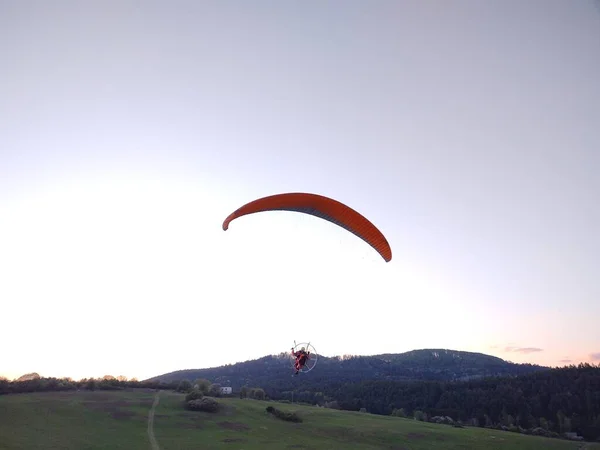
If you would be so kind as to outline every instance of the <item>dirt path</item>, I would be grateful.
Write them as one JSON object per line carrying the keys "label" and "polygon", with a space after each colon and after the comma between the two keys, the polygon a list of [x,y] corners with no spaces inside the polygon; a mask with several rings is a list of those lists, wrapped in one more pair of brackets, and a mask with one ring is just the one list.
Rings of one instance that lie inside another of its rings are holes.
{"label": "dirt path", "polygon": [[159,392],[157,392],[152,406],[149,412],[148,419],[148,425],[147,432],[151,447],[152,450],[160,450],[160,448],[155,437],[154,432],[154,417],[156,408],[159,403],[160,390]]}

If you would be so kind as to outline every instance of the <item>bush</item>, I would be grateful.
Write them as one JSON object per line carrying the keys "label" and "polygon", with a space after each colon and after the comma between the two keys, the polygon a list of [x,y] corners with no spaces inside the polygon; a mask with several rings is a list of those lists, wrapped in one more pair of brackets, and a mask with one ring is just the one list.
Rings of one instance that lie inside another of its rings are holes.
{"label": "bush", "polygon": [[210,397],[202,397],[204,398],[192,400],[187,402],[187,408],[194,411],[200,411],[209,412],[213,413],[218,411],[220,405],[214,398]]}
{"label": "bush", "polygon": [[282,420],[292,422],[299,423],[303,420],[294,412],[290,412],[282,411],[278,409],[271,406],[268,406],[266,409],[267,412]]}
{"label": "bush", "polygon": [[203,392],[197,389],[194,389],[186,395],[185,399],[186,401],[197,400],[202,399],[204,396]]}
{"label": "bush", "polygon": [[398,409],[394,409],[391,415],[398,417],[406,418],[407,416],[407,415],[404,409],[402,408]]}
{"label": "bush", "polygon": [[214,397],[220,397],[221,393],[221,384],[217,383],[212,383],[214,384],[211,384],[208,391],[208,395]]}
{"label": "bush", "polygon": [[257,400],[264,400],[266,399],[266,395],[265,391],[261,388],[251,388],[248,393],[248,397]]}
{"label": "bush", "polygon": [[420,421],[427,421],[427,414],[420,410],[416,410],[413,415],[415,420]]}
{"label": "bush", "polygon": [[201,378],[195,380],[193,384],[195,389],[199,390],[201,392],[206,395],[209,391],[211,384],[208,380]]}

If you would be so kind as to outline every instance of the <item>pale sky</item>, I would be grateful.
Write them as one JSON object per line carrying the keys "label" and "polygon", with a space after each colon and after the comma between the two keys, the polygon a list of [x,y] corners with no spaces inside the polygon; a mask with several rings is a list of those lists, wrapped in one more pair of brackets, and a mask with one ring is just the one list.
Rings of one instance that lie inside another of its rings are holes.
{"label": "pale sky", "polygon": [[[107,374],[144,378],[180,369],[211,367],[289,350],[294,341],[312,341],[321,355],[397,353],[422,348],[444,348],[482,352],[513,361],[552,365],[600,359],[600,233],[600,9],[588,0],[428,1],[417,0],[259,1],[54,1],[0,0],[0,373],[11,378],[34,371],[44,376],[97,377]],[[239,218],[224,233],[220,224],[229,213],[254,198],[293,190],[331,196],[364,214],[386,235],[394,254],[390,264],[356,236],[326,221],[296,213],[265,213]],[[295,318],[301,313],[308,316],[300,325]]]}

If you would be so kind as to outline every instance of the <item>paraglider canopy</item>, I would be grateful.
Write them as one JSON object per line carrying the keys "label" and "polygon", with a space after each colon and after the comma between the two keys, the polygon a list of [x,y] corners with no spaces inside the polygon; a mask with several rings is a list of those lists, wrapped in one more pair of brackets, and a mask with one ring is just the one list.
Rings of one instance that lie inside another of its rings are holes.
{"label": "paraglider canopy", "polygon": [[223,230],[227,230],[232,221],[245,215],[267,211],[288,211],[304,213],[321,218],[337,225],[356,235],[375,249],[386,262],[391,261],[392,257],[391,247],[382,232],[366,218],[353,209],[338,201],[324,196],[308,193],[284,193],[265,197],[252,201],[242,206],[228,216],[223,223]]}

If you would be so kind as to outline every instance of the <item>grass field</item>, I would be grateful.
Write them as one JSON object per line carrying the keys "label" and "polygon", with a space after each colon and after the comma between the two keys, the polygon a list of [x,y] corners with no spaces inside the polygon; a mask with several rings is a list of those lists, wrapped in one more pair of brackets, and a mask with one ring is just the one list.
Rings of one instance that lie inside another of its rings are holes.
{"label": "grass field", "polygon": [[[386,417],[362,413],[338,411],[315,407],[236,399],[218,399],[222,405],[221,411],[215,414],[187,411],[182,408],[183,395],[162,391],[154,413],[153,432],[160,450],[213,449],[255,450],[262,449],[374,449],[401,450],[442,449],[500,449],[523,450],[544,449],[553,450],[582,448],[582,443],[528,436],[478,428],[456,428],[394,417]],[[0,396],[0,450],[27,449],[71,449],[75,450],[96,449],[152,449],[148,431],[149,414],[156,394],[152,391],[137,391],[40,393]],[[297,411],[303,419],[303,423],[290,423],[279,420],[264,410],[269,404],[286,411]],[[586,450],[600,450],[600,444],[585,444]]]}

